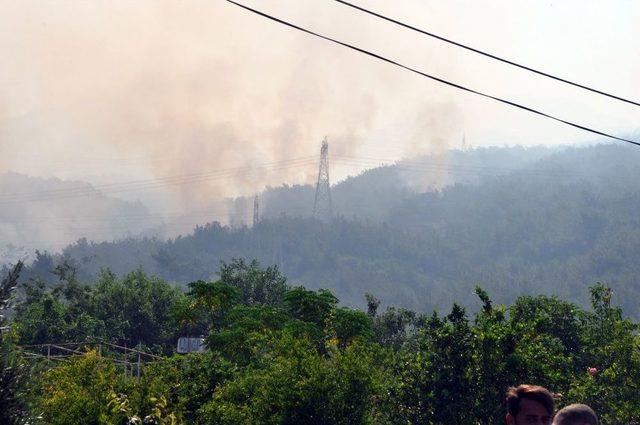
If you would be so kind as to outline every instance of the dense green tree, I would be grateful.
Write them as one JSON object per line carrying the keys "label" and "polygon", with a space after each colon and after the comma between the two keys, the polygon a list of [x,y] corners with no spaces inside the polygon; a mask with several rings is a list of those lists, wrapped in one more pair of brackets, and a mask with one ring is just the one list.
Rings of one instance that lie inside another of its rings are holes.
{"label": "dense green tree", "polygon": [[78,358],[74,358],[57,367],[50,370],[42,376],[41,389],[38,406],[42,411],[42,418],[45,423],[52,424],[108,424],[113,417],[113,413],[108,405],[110,396],[118,386],[118,375],[112,362],[101,358],[94,352]]}
{"label": "dense green tree", "polygon": [[396,371],[399,381],[394,394],[394,404],[397,408],[397,415],[410,423],[456,424],[470,424],[473,420],[469,415],[469,407],[473,405],[474,395],[470,392],[463,390],[472,386],[470,373],[473,357],[473,334],[464,309],[455,304],[450,314],[441,318],[435,314],[429,318],[417,337],[414,349],[401,352],[398,357],[398,367]]}
{"label": "dense green tree", "polygon": [[13,344],[13,336],[6,316],[12,305],[13,294],[17,287],[20,273],[23,267],[23,262],[17,262],[0,281],[0,423],[7,424],[19,423],[28,416],[25,394],[28,384],[28,379],[35,376]]}
{"label": "dense green tree", "polygon": [[[100,356],[97,352],[91,351],[83,355],[71,358],[43,374],[36,397],[35,409],[42,412],[37,421],[47,424],[86,424],[107,425],[120,424],[124,425],[141,424],[173,425],[179,423],[180,416],[172,410],[180,402],[170,405],[168,398],[170,392],[167,384],[172,377],[165,365],[151,371],[140,380],[120,374],[111,360]],[[165,371],[163,375],[158,375],[158,370]],[[175,386],[181,382],[173,382]]]}
{"label": "dense green tree", "polygon": [[366,340],[372,339],[373,333],[373,321],[368,315],[361,311],[347,308],[336,308],[333,312],[330,322],[330,327],[333,332],[339,347],[344,348],[358,338]]}
{"label": "dense green tree", "polygon": [[276,346],[275,352],[269,355],[269,362],[259,369],[249,368],[235,379],[225,384],[214,394],[213,398],[202,410],[202,423],[239,424],[349,424],[370,422],[373,400],[381,395],[383,388],[382,372],[375,363],[375,355],[370,348],[356,344],[328,358],[320,356],[310,341],[285,335]]}
{"label": "dense green tree", "polygon": [[141,380],[135,384],[135,391],[130,391],[131,397],[127,397],[137,405],[142,407],[137,410],[144,412],[153,410],[157,400],[162,397],[166,400],[167,405],[180,421],[187,423],[196,423],[199,416],[198,411],[202,406],[210,401],[215,391],[221,384],[234,377],[239,369],[235,364],[221,357],[218,353],[208,351],[204,353],[195,353],[179,356],[173,356],[161,362],[153,363],[146,368]]}
{"label": "dense green tree", "polygon": [[402,347],[415,332],[418,318],[415,312],[402,308],[389,307],[381,314],[374,317],[373,326],[374,335],[377,342],[384,346],[393,348],[397,350]]}
{"label": "dense green tree", "polygon": [[207,339],[208,345],[211,349],[221,352],[225,357],[241,364],[246,364],[256,357],[277,334],[291,324],[291,318],[286,311],[278,307],[237,305],[229,311],[225,318],[223,326],[211,330]]}
{"label": "dense green tree", "polygon": [[250,264],[241,259],[233,259],[229,264],[223,262],[218,273],[220,277],[220,282],[236,288],[240,291],[240,302],[247,305],[258,304],[277,305],[282,302],[284,294],[287,290],[286,278],[280,272],[277,266],[273,266],[262,268],[257,260],[253,260]]}
{"label": "dense green tree", "polygon": [[326,321],[338,302],[338,300],[330,291],[322,289],[317,292],[305,289],[304,287],[298,286],[286,292],[283,297],[286,308],[293,318],[306,322],[312,323],[320,327],[324,327]]}
{"label": "dense green tree", "polygon": [[141,344],[150,348],[166,348],[171,346],[175,343],[176,335],[170,321],[173,307],[181,296],[181,292],[162,279],[154,276],[149,276],[141,270],[136,270],[119,279],[112,273],[108,271],[104,271],[95,286],[94,293],[94,317],[103,322],[108,330],[107,334],[109,339],[134,345]]}
{"label": "dense green tree", "polygon": [[204,336],[213,329],[220,327],[228,310],[232,308],[239,298],[239,289],[219,281],[209,282],[200,280],[188,284],[189,289],[184,298],[175,303],[173,310],[173,319],[180,323],[182,332],[192,336]]}
{"label": "dense green tree", "polygon": [[570,399],[591,405],[601,416],[603,423],[618,423],[635,424],[640,423],[640,338],[637,331],[639,326],[623,318],[621,309],[611,305],[611,289],[599,284],[591,287],[591,297],[593,312],[583,312],[582,341],[582,353],[577,364],[578,369],[568,392]]}
{"label": "dense green tree", "polygon": [[75,275],[67,270],[63,270],[61,276],[62,281],[56,286],[52,288],[37,280],[26,285],[24,302],[17,304],[15,323],[22,344],[37,344],[104,340],[131,345],[141,344],[149,348],[166,350],[175,343],[175,329],[170,319],[174,308],[182,296],[181,292],[160,278],[148,276],[141,270],[134,271],[120,279],[108,270],[104,270],[95,284],[91,285],[81,283],[76,280]]}

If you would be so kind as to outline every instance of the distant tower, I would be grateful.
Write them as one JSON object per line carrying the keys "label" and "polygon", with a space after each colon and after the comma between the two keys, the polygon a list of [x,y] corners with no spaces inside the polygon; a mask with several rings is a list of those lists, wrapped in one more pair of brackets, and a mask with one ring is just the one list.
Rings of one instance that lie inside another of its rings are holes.
{"label": "distant tower", "polygon": [[253,213],[253,226],[255,227],[258,223],[260,219],[259,218],[259,199],[257,193],[254,198]]}
{"label": "distant tower", "polygon": [[328,158],[328,144],[326,136],[322,143],[318,175],[313,212],[314,217],[324,221],[330,221],[332,217],[332,203],[330,189],[329,169]]}

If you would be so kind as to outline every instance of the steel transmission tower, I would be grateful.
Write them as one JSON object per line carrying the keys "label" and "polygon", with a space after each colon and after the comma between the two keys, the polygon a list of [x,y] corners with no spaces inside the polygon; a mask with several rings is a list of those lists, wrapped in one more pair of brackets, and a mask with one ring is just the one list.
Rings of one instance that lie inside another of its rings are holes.
{"label": "steel transmission tower", "polygon": [[326,136],[322,143],[318,175],[313,212],[314,217],[323,221],[331,222],[332,214],[332,202],[330,188],[328,153],[328,144]]}
{"label": "steel transmission tower", "polygon": [[259,199],[257,193],[254,198],[253,213],[253,226],[255,227],[258,223],[260,219],[259,216]]}

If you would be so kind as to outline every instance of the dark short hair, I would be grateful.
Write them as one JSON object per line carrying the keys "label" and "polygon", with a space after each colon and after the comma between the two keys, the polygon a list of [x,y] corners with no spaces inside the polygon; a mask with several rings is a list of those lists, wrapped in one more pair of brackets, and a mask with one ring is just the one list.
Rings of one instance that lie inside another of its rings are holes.
{"label": "dark short hair", "polygon": [[571,425],[576,422],[585,423],[592,425],[598,425],[599,423],[596,413],[588,406],[583,404],[573,404],[565,407],[557,412],[553,423],[557,425]]}
{"label": "dark short hair", "polygon": [[544,387],[533,385],[524,384],[517,387],[510,387],[506,394],[506,400],[508,413],[515,417],[518,413],[520,409],[520,401],[523,399],[527,399],[541,403],[550,415],[553,415],[554,409],[554,401],[555,395]]}

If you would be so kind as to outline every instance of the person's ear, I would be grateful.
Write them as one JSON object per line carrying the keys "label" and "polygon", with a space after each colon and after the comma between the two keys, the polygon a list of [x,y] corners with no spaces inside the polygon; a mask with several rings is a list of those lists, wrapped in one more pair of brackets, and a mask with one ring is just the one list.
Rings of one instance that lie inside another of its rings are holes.
{"label": "person's ear", "polygon": [[509,425],[514,425],[515,423],[515,421],[513,417],[510,413],[508,413],[505,418],[506,424]]}

